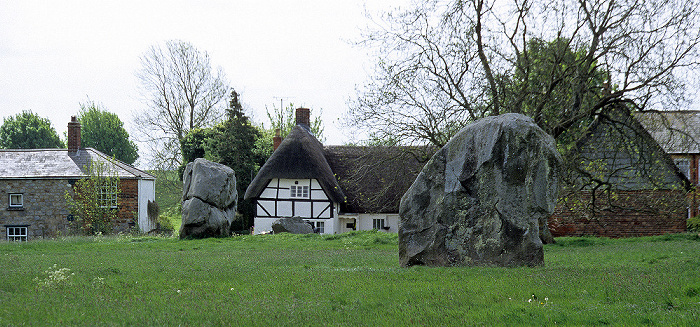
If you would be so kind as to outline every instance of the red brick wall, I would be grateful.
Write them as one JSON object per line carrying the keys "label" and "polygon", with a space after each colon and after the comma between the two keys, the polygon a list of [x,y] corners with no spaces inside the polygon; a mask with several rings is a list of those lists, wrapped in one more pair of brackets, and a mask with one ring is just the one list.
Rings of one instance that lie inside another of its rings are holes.
{"label": "red brick wall", "polygon": [[642,191],[616,191],[614,199],[608,201],[603,194],[596,193],[598,203],[596,212],[590,210],[591,192],[581,192],[560,201],[553,215],[549,220],[549,228],[554,236],[578,236],[591,235],[609,237],[626,237],[660,235],[668,233],[677,233],[686,231],[687,207],[687,199],[685,193],[681,191],[659,190],[644,190]]}
{"label": "red brick wall", "polygon": [[118,199],[118,206],[119,208],[117,221],[115,221],[115,231],[125,231],[136,222],[138,210],[138,180],[134,179],[122,179],[119,183],[120,193]]}

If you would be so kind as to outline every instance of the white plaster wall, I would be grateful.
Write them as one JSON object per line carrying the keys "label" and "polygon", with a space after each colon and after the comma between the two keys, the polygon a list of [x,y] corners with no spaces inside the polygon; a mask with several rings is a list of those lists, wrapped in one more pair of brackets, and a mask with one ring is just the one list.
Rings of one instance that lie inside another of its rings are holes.
{"label": "white plaster wall", "polygon": [[155,180],[150,180],[138,179],[138,223],[139,227],[142,232],[148,232],[152,230],[156,227],[154,222],[151,222],[148,218],[148,210],[147,212],[148,201],[155,201]]}
{"label": "white plaster wall", "polygon": [[379,230],[381,231],[397,233],[398,232],[399,216],[396,214],[373,214],[358,214],[357,230],[373,230],[373,219],[385,219],[385,226],[389,226],[389,230]]}

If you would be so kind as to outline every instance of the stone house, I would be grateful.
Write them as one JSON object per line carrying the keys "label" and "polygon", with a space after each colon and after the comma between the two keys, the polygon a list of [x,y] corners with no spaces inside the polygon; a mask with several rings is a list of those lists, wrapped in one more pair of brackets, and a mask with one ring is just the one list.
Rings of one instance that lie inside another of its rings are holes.
{"label": "stone house", "polygon": [[108,165],[108,169],[118,178],[118,197],[115,186],[105,187],[99,196],[109,205],[118,208],[118,218],[114,223],[116,231],[125,231],[136,225],[143,231],[151,231],[155,225],[149,220],[147,208],[149,201],[155,201],[155,177],[122,162],[113,160],[104,154],[92,148],[80,148],[80,125],[73,116],[68,126],[68,149],[34,149],[0,150],[0,240],[27,240],[60,236],[70,232],[70,224],[72,220],[65,198],[66,192],[71,192],[76,181],[86,177],[86,168],[88,164],[99,161]]}
{"label": "stone house", "polygon": [[423,159],[415,153],[423,148],[338,146],[323,146],[309,130],[310,115],[309,109],[299,108],[296,112],[296,125],[284,140],[276,139],[274,153],[261,168],[246,191],[245,198],[255,201],[256,213],[254,220],[255,233],[271,232],[274,220],[285,217],[301,217],[312,225],[321,234],[333,234],[356,230],[376,230],[392,232],[398,232],[398,205],[401,197],[411,184],[427,159]]}

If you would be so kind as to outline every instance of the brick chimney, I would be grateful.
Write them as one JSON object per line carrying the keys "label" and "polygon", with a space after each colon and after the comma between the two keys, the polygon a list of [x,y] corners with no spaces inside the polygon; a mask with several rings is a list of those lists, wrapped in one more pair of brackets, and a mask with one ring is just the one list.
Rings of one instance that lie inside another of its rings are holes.
{"label": "brick chimney", "polygon": [[80,149],[81,145],[81,125],[77,120],[77,116],[71,116],[71,120],[68,124],[67,140],[68,154],[75,153]]}
{"label": "brick chimney", "polygon": [[307,127],[307,128],[310,127],[310,109],[306,108],[297,108],[296,111],[296,124],[299,125],[303,125]]}
{"label": "brick chimney", "polygon": [[273,138],[273,151],[277,149],[281,143],[282,142],[281,131],[280,129],[276,129],[275,131],[275,135]]}

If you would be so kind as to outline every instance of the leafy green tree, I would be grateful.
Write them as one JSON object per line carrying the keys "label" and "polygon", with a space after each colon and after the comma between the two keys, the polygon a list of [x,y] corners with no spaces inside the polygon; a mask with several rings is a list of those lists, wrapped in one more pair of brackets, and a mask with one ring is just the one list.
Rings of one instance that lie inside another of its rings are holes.
{"label": "leafy green tree", "polygon": [[85,167],[86,173],[86,177],[77,181],[73,187],[72,192],[65,192],[65,199],[70,211],[74,218],[72,223],[76,229],[86,235],[105,234],[111,234],[118,212],[118,199],[120,191],[119,184],[119,179],[109,172],[109,163],[98,161],[93,161]]}
{"label": "leafy green tree", "polygon": [[54,148],[63,148],[64,145],[56,131],[52,126],[50,121],[46,118],[42,118],[30,111],[24,111],[14,116],[6,117],[0,129],[0,148],[11,149],[31,149]]}
{"label": "leafy green tree", "polygon": [[78,115],[78,120],[81,124],[81,143],[83,147],[92,147],[108,155],[128,164],[133,164],[138,157],[138,150],[137,146],[133,141],[129,139],[129,133],[123,128],[123,123],[116,114],[103,110],[94,102],[89,102],[81,105],[81,109]]}

